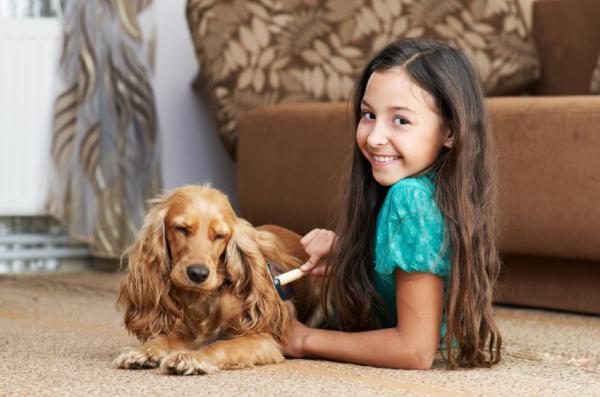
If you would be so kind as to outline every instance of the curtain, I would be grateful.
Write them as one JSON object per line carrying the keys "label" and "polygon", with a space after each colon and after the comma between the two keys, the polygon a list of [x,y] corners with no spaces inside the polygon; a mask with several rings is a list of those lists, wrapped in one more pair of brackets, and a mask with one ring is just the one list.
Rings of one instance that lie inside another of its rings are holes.
{"label": "curtain", "polygon": [[58,94],[54,105],[52,151],[53,175],[48,206],[50,213],[61,221],[72,238],[87,243],[93,255],[104,257],[118,257],[133,240],[142,221],[147,200],[159,192],[161,185],[158,125],[153,91],[151,81],[155,42],[155,29],[152,0],[66,0],[64,11],[64,39],[59,68]]}

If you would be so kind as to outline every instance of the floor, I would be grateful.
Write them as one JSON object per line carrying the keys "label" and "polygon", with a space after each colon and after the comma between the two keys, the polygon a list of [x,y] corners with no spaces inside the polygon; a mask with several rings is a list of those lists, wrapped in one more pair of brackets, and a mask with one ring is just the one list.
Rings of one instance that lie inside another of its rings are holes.
{"label": "floor", "polygon": [[115,308],[115,292],[121,276],[118,272],[96,271],[91,263],[81,263],[62,268],[60,273],[31,275],[0,275],[0,395],[93,395],[140,396],[157,395],[290,396],[351,395],[364,396],[437,395],[446,396],[483,395],[506,396],[599,396],[600,389],[600,317],[561,313],[538,310],[496,307],[496,317],[504,338],[502,362],[492,369],[447,371],[439,359],[431,371],[411,371],[393,370],[316,360],[288,360],[282,364],[243,370],[226,371],[206,376],[179,377],[160,374],[157,370],[122,370],[114,368],[110,362],[125,346],[138,344],[122,327],[122,315]]}

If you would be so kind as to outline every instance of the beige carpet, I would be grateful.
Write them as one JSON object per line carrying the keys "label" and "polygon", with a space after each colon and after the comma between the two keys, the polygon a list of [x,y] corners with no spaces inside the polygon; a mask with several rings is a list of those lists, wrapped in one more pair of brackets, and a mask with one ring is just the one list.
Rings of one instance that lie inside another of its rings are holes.
{"label": "beige carpet", "polygon": [[208,376],[181,377],[161,375],[154,370],[129,371],[112,368],[111,361],[124,345],[135,343],[120,326],[121,316],[115,310],[114,297],[119,275],[108,273],[82,273],[26,277],[0,276],[0,395],[54,396],[61,395],[146,396],[186,395],[237,396],[308,396],[325,395],[348,396],[476,395],[521,396],[531,395],[600,396],[600,318],[523,309],[497,308],[497,316],[504,338],[503,363],[491,370],[446,371],[439,363],[432,371],[413,371],[391,370],[312,360],[288,360],[284,364],[223,372]]}

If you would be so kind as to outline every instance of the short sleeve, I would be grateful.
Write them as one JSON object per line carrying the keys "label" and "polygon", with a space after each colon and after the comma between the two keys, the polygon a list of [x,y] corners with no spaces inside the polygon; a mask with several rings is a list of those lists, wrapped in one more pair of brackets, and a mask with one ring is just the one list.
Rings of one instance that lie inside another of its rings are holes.
{"label": "short sleeve", "polygon": [[379,213],[376,231],[375,260],[375,270],[380,273],[391,274],[398,268],[406,272],[425,272],[448,278],[450,271],[449,250],[444,245],[444,219],[435,201],[434,194],[429,190],[411,186],[395,186],[389,193]]}

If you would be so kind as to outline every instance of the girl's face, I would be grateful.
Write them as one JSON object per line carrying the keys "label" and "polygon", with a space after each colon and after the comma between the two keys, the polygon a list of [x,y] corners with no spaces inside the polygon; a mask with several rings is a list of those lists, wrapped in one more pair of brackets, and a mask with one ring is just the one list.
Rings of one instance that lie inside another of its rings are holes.
{"label": "girl's face", "polygon": [[443,147],[451,147],[453,141],[449,131],[435,107],[435,102],[431,95],[414,83],[402,68],[385,71],[377,71],[372,74],[367,84],[361,107],[361,115],[356,134],[357,143],[362,153],[371,164],[374,179],[383,186],[390,186],[402,179],[416,174],[428,168],[435,160]]}

